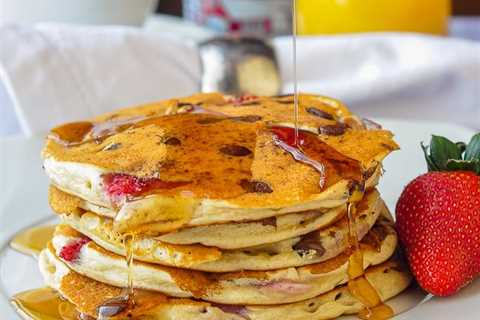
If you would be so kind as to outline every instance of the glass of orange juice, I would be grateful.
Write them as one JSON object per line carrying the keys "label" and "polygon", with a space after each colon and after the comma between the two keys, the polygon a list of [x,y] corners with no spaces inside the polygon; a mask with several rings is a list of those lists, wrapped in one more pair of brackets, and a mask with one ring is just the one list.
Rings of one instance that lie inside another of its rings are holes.
{"label": "glass of orange juice", "polygon": [[451,0],[295,0],[297,5],[297,23],[298,33],[303,35],[385,31],[393,31],[416,32],[444,35],[448,34],[448,23],[451,10]]}

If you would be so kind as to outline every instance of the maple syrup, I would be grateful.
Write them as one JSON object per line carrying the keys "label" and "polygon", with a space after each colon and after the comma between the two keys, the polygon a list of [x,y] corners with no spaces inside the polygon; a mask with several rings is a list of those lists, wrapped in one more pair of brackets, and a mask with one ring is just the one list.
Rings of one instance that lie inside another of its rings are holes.
{"label": "maple syrup", "polygon": [[107,319],[109,318],[125,312],[134,308],[135,304],[134,283],[133,279],[134,257],[134,250],[135,234],[129,233],[124,236],[123,240],[126,253],[125,260],[127,267],[127,288],[124,288],[119,296],[115,297],[104,302],[97,307],[97,315],[99,320]]}
{"label": "maple syrup", "polygon": [[55,226],[50,225],[48,226],[38,226],[30,228],[24,230],[19,233],[11,240],[10,245],[13,249],[22,253],[36,257],[47,246],[48,242],[52,239],[55,228]]}
{"label": "maple syrup", "polygon": [[294,128],[273,126],[269,128],[274,135],[274,143],[283,150],[291,154],[296,161],[301,162],[314,168],[320,175],[320,179],[319,184],[321,189],[328,187],[341,179],[345,179],[360,184],[363,178],[361,166],[359,162],[343,155],[317,137],[315,134],[301,130],[296,133]]}
{"label": "maple syrup", "polygon": [[293,52],[293,69],[294,91],[294,114],[295,136],[295,146],[299,147],[299,125],[298,121],[299,117],[299,103],[298,90],[297,67],[297,19],[296,0],[292,0],[292,30]]}
{"label": "maple syrup", "polygon": [[35,289],[19,293],[12,297],[11,301],[16,310],[24,317],[33,320],[79,320],[80,315],[76,310],[74,305],[67,301],[63,300],[55,290],[51,288],[46,287],[44,288]]}

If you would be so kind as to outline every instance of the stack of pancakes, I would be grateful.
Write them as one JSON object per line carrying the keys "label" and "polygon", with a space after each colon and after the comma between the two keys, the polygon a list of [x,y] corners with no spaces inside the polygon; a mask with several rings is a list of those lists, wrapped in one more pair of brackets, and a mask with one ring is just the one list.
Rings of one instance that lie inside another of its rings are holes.
{"label": "stack of pancakes", "polygon": [[410,283],[411,277],[396,254],[397,238],[390,215],[375,187],[382,173],[381,160],[397,147],[390,132],[370,121],[360,120],[338,101],[320,96],[299,95],[298,132],[293,128],[293,96],[261,97],[234,97],[217,94],[201,94],[123,110],[86,121],[66,124],[52,130],[43,149],[44,168],[51,181],[49,200],[52,207],[62,220],[50,244],[40,255],[40,267],[47,284],[55,289],[85,317],[122,319],[129,317],[141,319],[324,319],[360,312],[378,305],[403,291]]}

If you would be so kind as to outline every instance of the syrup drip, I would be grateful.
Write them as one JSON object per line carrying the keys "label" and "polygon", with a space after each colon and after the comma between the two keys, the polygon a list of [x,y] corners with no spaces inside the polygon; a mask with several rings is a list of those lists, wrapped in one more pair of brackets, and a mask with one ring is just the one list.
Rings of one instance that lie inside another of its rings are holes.
{"label": "syrup drip", "polygon": [[274,136],[273,142],[279,147],[290,154],[296,160],[312,167],[320,174],[320,178],[319,185],[322,189],[331,185],[341,178],[354,181],[358,183],[362,180],[362,171],[358,161],[351,159],[341,154],[318,138],[315,134],[300,130],[298,133],[298,138],[295,138],[295,128],[273,126],[270,129]]}
{"label": "syrup drip", "polygon": [[76,320],[80,318],[80,314],[76,311],[75,306],[69,302],[62,299],[56,291],[50,288],[44,287],[46,288],[41,288],[27,291],[14,295],[11,301],[16,310],[23,316],[33,320]]}
{"label": "syrup drip", "polygon": [[10,246],[17,251],[22,253],[36,257],[47,246],[48,242],[52,239],[55,228],[55,226],[37,226],[25,230],[21,232],[14,237],[10,243]]}
{"label": "syrup drip", "polygon": [[125,238],[126,260],[128,268],[128,284],[127,293],[130,298],[131,301],[134,305],[134,290],[133,277],[134,257],[133,246],[135,239],[135,235],[133,234],[126,234]]}
{"label": "syrup drip", "polygon": [[134,249],[133,245],[135,241],[135,236],[132,232],[124,236],[124,244],[126,252],[125,260],[127,264],[128,268],[127,283],[127,288],[125,288],[119,296],[113,298],[106,301],[97,307],[97,315],[99,320],[107,319],[129,310],[133,309],[135,305],[134,284],[133,278],[134,256]]}
{"label": "syrup drip", "polygon": [[347,210],[349,234],[349,243],[351,252],[348,265],[348,274],[349,278],[348,287],[351,294],[362,303],[365,307],[358,315],[359,319],[376,320],[383,320],[391,318],[394,314],[392,309],[387,305],[382,303],[381,299],[376,290],[368,281],[364,275],[364,267],[363,254],[360,247],[357,232],[356,205],[363,197],[364,186],[356,185],[352,192],[347,206]]}

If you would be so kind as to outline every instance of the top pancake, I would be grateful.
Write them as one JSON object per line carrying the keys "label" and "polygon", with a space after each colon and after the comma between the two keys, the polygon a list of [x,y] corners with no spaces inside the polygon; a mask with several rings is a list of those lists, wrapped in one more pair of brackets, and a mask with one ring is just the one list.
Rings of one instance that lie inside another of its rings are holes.
{"label": "top pancake", "polygon": [[[287,151],[293,130],[278,129],[271,126],[293,127],[293,97],[263,97],[242,101],[218,94],[201,94],[182,99],[174,99],[104,115],[89,121],[67,124],[53,129],[43,151],[44,165],[47,173],[57,187],[97,205],[120,211],[125,203],[137,202],[148,195],[150,208],[160,206],[166,209],[152,217],[146,217],[143,221],[187,220],[226,208],[271,209],[291,208],[298,212],[296,206],[307,203],[314,207],[335,207],[347,201],[351,181],[361,182],[378,167],[380,162],[388,153],[397,148],[390,132],[376,128],[369,128],[351,114],[345,106],[330,98],[308,95],[300,95],[299,127],[301,131],[302,150],[307,159],[299,162]],[[211,217],[200,223],[219,222]],[[251,219],[240,214],[242,219]],[[152,202],[151,198],[162,199]]]}

